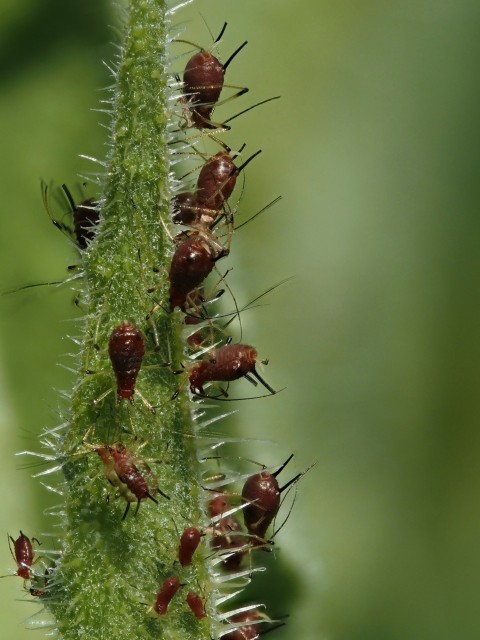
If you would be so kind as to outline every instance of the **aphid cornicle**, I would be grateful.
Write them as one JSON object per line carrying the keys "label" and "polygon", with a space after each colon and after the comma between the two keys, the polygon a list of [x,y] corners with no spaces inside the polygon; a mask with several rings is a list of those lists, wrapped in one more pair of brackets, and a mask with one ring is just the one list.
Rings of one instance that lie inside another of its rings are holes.
{"label": "aphid cornicle", "polygon": [[247,503],[243,510],[244,519],[245,525],[250,535],[254,536],[258,539],[260,543],[265,542],[266,531],[278,513],[281,502],[281,493],[298,480],[304,473],[299,473],[282,487],[280,489],[277,477],[293,457],[293,453],[281,466],[275,473],[271,473],[265,470],[251,476],[245,482],[242,492],[242,500]]}
{"label": "aphid cornicle", "polygon": [[191,591],[187,596],[186,601],[188,605],[197,619],[202,619],[206,617],[206,613],[204,603],[201,597],[197,594]]}
{"label": "aphid cornicle", "polygon": [[145,351],[145,341],[142,332],[136,327],[128,322],[124,322],[112,331],[109,341],[109,355],[116,378],[117,384],[117,401],[119,403],[126,399],[133,404],[133,399],[137,377],[140,370]]}
{"label": "aphid cornicle", "polygon": [[[211,116],[220,96],[224,83],[225,71],[234,58],[248,42],[245,42],[237,49],[223,65],[211,52],[202,49],[188,60],[183,75],[184,91],[190,107],[190,115],[195,126],[200,129],[207,128],[217,128],[216,124],[211,121]],[[215,42],[219,41],[225,31],[227,24],[226,22]],[[241,88],[236,97],[247,92],[248,88]]]}
{"label": "aphid cornicle", "polygon": [[[204,395],[204,385],[208,382],[229,382],[245,377],[253,384],[258,384],[251,376],[252,375],[272,394],[276,393],[274,389],[263,380],[256,370],[257,352],[254,347],[243,344],[230,344],[211,351],[200,361],[193,366],[188,373],[192,393]],[[266,365],[266,361],[261,361]]]}
{"label": "aphid cornicle", "polygon": [[169,271],[170,289],[169,295],[170,307],[172,311],[178,306],[183,312],[186,306],[187,296],[199,286],[211,272],[219,259],[227,254],[228,250],[218,249],[214,242],[202,233],[197,233],[187,238],[177,247],[173,256]]}
{"label": "aphid cornicle", "polygon": [[182,585],[176,576],[171,576],[163,582],[162,587],[158,592],[156,597],[156,601],[152,609],[160,616],[165,615],[167,612],[169,604]]}
{"label": "aphid cornicle", "polygon": [[[13,557],[17,565],[17,570],[16,575],[26,580],[29,580],[31,576],[31,569],[33,562],[34,554],[32,544],[32,540],[40,544],[36,538],[29,539],[21,530],[20,535],[16,540],[12,536],[8,536],[10,549]],[[11,543],[13,543],[13,552],[11,547]]]}
{"label": "aphid cornicle", "polygon": [[193,556],[200,543],[202,534],[196,527],[190,527],[185,529],[180,539],[178,551],[179,562],[184,567],[190,565],[192,562]]}

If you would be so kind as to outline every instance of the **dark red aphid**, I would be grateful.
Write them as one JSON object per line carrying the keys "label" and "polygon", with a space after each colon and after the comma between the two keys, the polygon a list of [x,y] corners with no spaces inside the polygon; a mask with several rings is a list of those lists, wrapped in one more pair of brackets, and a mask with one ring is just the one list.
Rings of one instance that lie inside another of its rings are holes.
{"label": "dark red aphid", "polygon": [[[17,570],[16,575],[26,580],[30,579],[31,575],[31,569],[33,562],[34,555],[32,543],[34,541],[40,544],[36,538],[32,538],[32,541],[28,537],[20,530],[20,535],[16,540],[11,536],[9,536],[9,544],[12,555],[17,565]],[[13,552],[12,550],[11,543],[13,543]]]}
{"label": "dark red aphid", "polygon": [[176,224],[190,225],[196,221],[198,217],[198,207],[197,207],[195,194],[190,192],[185,192],[177,195],[172,199],[172,204],[173,210],[172,221]]}
{"label": "dark red aphid", "polygon": [[227,250],[221,249],[203,233],[196,233],[185,239],[177,248],[173,256],[169,273],[170,287],[169,298],[171,311],[178,307],[183,311],[186,307],[187,298],[205,279],[209,275],[220,258],[228,254]]}
{"label": "dark red aphid", "polygon": [[172,599],[182,585],[176,576],[171,576],[163,582],[161,590],[157,593],[155,605],[152,607],[159,616],[166,614],[169,605]]}
{"label": "dark red aphid", "polygon": [[205,163],[200,172],[197,182],[197,189],[195,194],[196,200],[196,204],[200,211],[201,218],[205,218],[204,222],[210,224],[213,222],[225,203],[230,197],[235,187],[237,178],[241,171],[262,151],[259,150],[238,167],[234,163],[229,149],[216,154]]}
{"label": "dark red aphid", "polygon": [[95,228],[99,221],[100,214],[98,208],[98,202],[91,198],[87,199],[76,205],[70,192],[66,185],[63,183],[62,188],[69,202],[72,209],[72,213],[74,224],[74,231],[78,246],[82,248],[86,248],[89,241],[93,240],[95,233]]}
{"label": "dark red aphid", "polygon": [[152,493],[159,493],[167,499],[171,498],[158,488],[157,481],[147,463],[140,460],[122,444],[116,443],[110,446],[98,446],[88,445],[98,454],[102,461],[105,475],[109,482],[117,489],[119,494],[128,502],[122,519],[125,519],[129,511],[131,503],[136,502],[137,506],[135,512],[137,514],[141,501],[149,499],[158,504],[158,502]]}
{"label": "dark red aphid", "polygon": [[[253,375],[272,394],[276,394],[275,390],[266,383],[256,370],[257,352],[254,347],[243,344],[230,344],[209,352],[205,357],[191,368],[188,374],[191,392],[204,395],[204,385],[208,382],[229,382],[245,377],[253,384],[258,384],[251,376]],[[262,361],[265,365],[268,361]]]}
{"label": "dark red aphid", "polygon": [[200,531],[193,527],[185,529],[180,539],[178,551],[179,562],[183,566],[187,566],[191,564],[195,552],[199,545],[202,535]]}
{"label": "dark red aphid", "polygon": [[[228,570],[233,571],[239,567],[244,557],[245,550],[237,551],[246,545],[246,539],[239,521],[232,513],[219,520],[213,525],[211,530],[212,536],[211,544],[212,548],[224,552],[227,556],[222,564]],[[230,510],[231,506],[229,501],[225,494],[219,494],[212,499],[208,505],[208,510],[210,517],[214,518]]]}
{"label": "dark red aphid", "polygon": [[261,634],[259,623],[268,619],[256,609],[252,609],[232,616],[229,621],[231,623],[245,623],[221,637],[227,640],[256,640]]}
{"label": "dark red aphid", "polygon": [[293,456],[293,453],[274,474],[265,470],[251,476],[245,482],[242,492],[242,499],[248,505],[243,508],[244,521],[246,527],[250,535],[257,537],[260,542],[264,542],[267,529],[278,513],[281,502],[281,493],[298,480],[304,473],[300,473],[280,488],[277,477],[286,466]]}
{"label": "dark red aphid", "polygon": [[[183,76],[184,89],[190,108],[191,119],[197,128],[217,128],[216,124],[211,122],[211,116],[220,96],[224,83],[225,71],[234,58],[248,42],[244,42],[230,57],[223,65],[211,52],[202,49],[190,58],[186,65]],[[225,31],[227,24],[226,22],[215,42],[219,41]],[[236,95],[241,95],[246,92],[247,88],[242,88]]]}
{"label": "dark red aphid", "polygon": [[189,592],[186,599],[188,605],[197,619],[202,619],[206,617],[206,613],[204,603],[201,597],[197,594],[193,592]]}
{"label": "dark red aphid", "polygon": [[133,397],[135,390],[136,381],[142,362],[145,352],[145,341],[142,332],[132,324],[125,322],[114,329],[110,337],[109,344],[109,355],[116,378],[117,384],[117,401],[119,403],[126,399],[133,404]]}

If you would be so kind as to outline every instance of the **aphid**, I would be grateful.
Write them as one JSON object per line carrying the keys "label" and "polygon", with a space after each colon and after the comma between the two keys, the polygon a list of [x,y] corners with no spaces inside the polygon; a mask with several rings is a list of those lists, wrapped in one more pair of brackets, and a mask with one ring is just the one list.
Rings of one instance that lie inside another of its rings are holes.
{"label": "aphid", "polygon": [[193,592],[189,592],[186,599],[188,605],[197,619],[202,619],[206,617],[206,613],[204,603],[201,597],[197,594]]}
{"label": "aphid", "polygon": [[187,298],[205,279],[211,272],[218,260],[228,254],[227,250],[218,248],[215,243],[204,234],[197,233],[187,238],[177,247],[173,256],[169,272],[170,287],[169,298],[171,311],[178,307],[184,312],[187,304]]}
{"label": "aphid", "polygon": [[236,156],[232,156],[229,148],[216,154],[204,164],[200,172],[197,182],[197,189],[195,195],[197,207],[200,209],[200,221],[204,224],[211,225],[214,221],[225,203],[230,197],[235,187],[237,178],[241,171],[262,151],[259,150],[238,167],[234,164],[233,160]]}
{"label": "aphid", "polygon": [[[34,555],[32,544],[32,542],[41,543],[35,538],[30,539],[20,530],[20,536],[15,540],[12,536],[8,536],[10,551],[17,565],[16,575],[26,580],[31,579],[31,568],[33,563]],[[11,543],[13,543],[13,552],[12,550]]]}
{"label": "aphid", "polygon": [[129,451],[123,444],[116,443],[110,446],[102,445],[98,446],[92,445],[86,445],[98,454],[103,463],[104,473],[108,481],[117,489],[119,494],[126,500],[127,504],[122,519],[126,518],[132,502],[137,502],[135,516],[138,512],[142,500],[149,499],[158,504],[158,500],[151,494],[159,493],[167,499],[171,498],[158,488],[155,476],[145,461],[139,461],[133,452]]}
{"label": "aphid", "polygon": [[[248,42],[244,41],[223,65],[212,53],[203,49],[189,59],[184,70],[183,79],[185,93],[190,109],[190,115],[194,125],[200,129],[206,128],[211,129],[219,126],[211,121],[211,116],[215,107],[218,103],[224,83],[225,72],[232,61],[235,57]],[[233,97],[237,97],[247,92],[247,88],[234,87],[240,89]],[[214,44],[220,40],[227,26],[226,22]]]}
{"label": "aphid", "polygon": [[71,237],[73,236],[78,247],[85,249],[90,241],[94,238],[96,229],[100,216],[98,206],[98,202],[92,198],[88,198],[76,205],[68,187],[64,184],[61,186],[70,205],[73,222],[73,229],[67,225],[54,218],[50,210],[48,198],[48,185],[42,181],[41,185],[42,191],[42,197],[45,208],[52,222],[57,228]]}
{"label": "aphid", "polygon": [[193,527],[185,529],[180,539],[178,554],[180,564],[184,567],[190,565],[192,562],[193,556],[199,545],[202,535],[200,531]]}
{"label": "aphid", "polygon": [[132,324],[125,322],[114,329],[111,334],[109,341],[109,355],[116,378],[117,384],[117,402],[120,403],[126,398],[133,405],[133,397],[135,390],[135,385],[145,352],[145,341],[142,332]]}
{"label": "aphid", "polygon": [[[257,382],[251,377],[252,375],[272,394],[276,394],[275,390],[266,383],[256,370],[257,352],[254,347],[243,344],[230,344],[211,351],[200,361],[191,368],[188,374],[191,392],[195,394],[204,395],[204,385],[208,382],[230,382],[244,377],[256,386]],[[262,360],[263,365],[269,361]]]}
{"label": "aphid", "polygon": [[250,535],[254,536],[261,542],[265,541],[266,532],[271,523],[278,513],[281,502],[281,493],[298,480],[304,473],[299,473],[282,487],[280,489],[277,479],[277,477],[293,457],[293,453],[274,474],[264,470],[251,476],[245,482],[242,492],[242,499],[247,504],[243,510],[244,519],[245,525]]}
{"label": "aphid", "polygon": [[152,608],[160,616],[166,614],[169,605],[172,599],[182,585],[176,576],[171,576],[164,581],[161,589],[157,592],[156,601]]}
{"label": "aphid", "polygon": [[221,637],[225,640],[256,640],[262,633],[259,628],[259,623],[269,620],[265,615],[255,609],[251,609],[232,616],[228,621],[232,623],[245,623]]}
{"label": "aphid", "polygon": [[[239,521],[233,513],[215,522],[212,528],[212,533],[211,548],[224,552],[227,556],[222,563],[225,569],[232,571],[239,567],[243,559],[245,553],[245,549],[240,550],[245,544],[245,537]],[[208,507],[209,516],[213,518],[222,514],[231,508],[228,498],[223,494],[218,494],[209,502]]]}

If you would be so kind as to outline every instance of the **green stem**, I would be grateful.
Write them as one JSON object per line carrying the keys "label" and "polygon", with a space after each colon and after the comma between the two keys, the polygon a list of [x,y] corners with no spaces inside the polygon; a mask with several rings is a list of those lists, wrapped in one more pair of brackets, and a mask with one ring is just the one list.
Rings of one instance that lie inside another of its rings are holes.
{"label": "green stem", "polygon": [[[54,615],[62,639],[129,640],[144,638],[210,639],[211,619],[197,620],[184,602],[189,589],[208,597],[211,592],[204,557],[208,552],[203,544],[191,567],[183,568],[176,562],[179,532],[188,526],[201,526],[198,474],[188,396],[183,391],[174,403],[170,398],[181,381],[162,363],[182,361],[180,324],[176,316],[159,309],[148,322],[145,318],[154,304],[146,289],[157,286],[154,297],[168,307],[168,244],[160,219],[168,220],[169,189],[168,185],[169,157],[166,145],[167,102],[165,1],[161,0],[131,0],[126,32],[113,101],[112,146],[107,168],[101,211],[102,219],[97,236],[83,256],[86,301],[88,306],[78,380],[72,396],[71,412],[58,451],[65,477],[63,524],[66,542],[54,577],[50,582],[46,603]],[[85,443],[85,438],[91,446],[121,442],[133,452],[143,443],[139,457],[163,462],[149,463],[162,491],[172,497],[169,501],[158,495],[158,505],[149,500],[142,502],[137,518],[130,514],[122,521],[125,500],[114,500],[99,458]],[[134,406],[116,403],[116,393],[111,393],[100,403],[93,402],[115,384],[108,353],[108,341],[112,330],[126,320],[136,325],[145,334],[147,353],[135,387],[157,409],[154,415],[137,398]],[[165,617],[146,613],[163,581],[174,574],[185,584],[173,600]]]}

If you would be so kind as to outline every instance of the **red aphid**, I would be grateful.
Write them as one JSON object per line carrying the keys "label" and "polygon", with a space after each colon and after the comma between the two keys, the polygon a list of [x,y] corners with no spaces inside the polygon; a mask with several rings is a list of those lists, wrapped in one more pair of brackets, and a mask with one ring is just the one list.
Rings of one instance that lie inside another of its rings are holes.
{"label": "red aphid", "polygon": [[278,513],[281,502],[281,493],[298,480],[302,473],[297,475],[280,489],[277,479],[278,474],[284,469],[293,456],[293,453],[280,468],[273,474],[265,470],[251,476],[245,482],[242,492],[242,499],[247,504],[242,511],[243,511],[245,525],[249,533],[253,536],[257,537],[260,542],[265,542],[266,532],[271,523]]}
{"label": "red aphid", "polygon": [[224,204],[230,197],[235,187],[237,178],[240,173],[261,151],[259,150],[244,162],[241,166],[237,167],[234,163],[229,150],[219,152],[207,161],[203,166],[200,172],[197,183],[196,200],[196,204],[200,211],[206,222],[212,222]]}
{"label": "red aphid", "polygon": [[175,224],[189,225],[195,222],[198,218],[199,210],[196,201],[196,197],[194,193],[188,192],[177,194],[172,200],[173,214],[172,219]]}
{"label": "red aphid", "polygon": [[145,351],[145,341],[142,332],[136,327],[128,322],[124,322],[113,330],[109,342],[109,355],[116,378],[117,384],[117,401],[119,403],[126,399],[133,404],[133,398],[137,377],[140,370]]}
{"label": "red aphid", "polygon": [[[242,527],[235,515],[231,514],[217,521],[212,527],[212,536],[211,544],[212,548],[229,554],[222,563],[225,569],[232,571],[239,567],[245,554],[245,550],[239,551],[235,551],[245,546],[248,539],[243,535]],[[209,503],[208,508],[209,515],[213,518],[222,514],[231,508],[228,498],[224,494],[220,494],[212,499]]]}
{"label": "red aphid", "polygon": [[204,385],[208,382],[229,382],[245,377],[256,386],[257,382],[250,376],[253,375],[272,394],[277,393],[261,377],[256,370],[257,352],[254,347],[242,344],[230,344],[211,351],[200,361],[191,368],[188,374],[191,392],[204,395]]}
{"label": "red aphid", "polygon": [[[234,58],[248,42],[244,42],[230,57],[223,65],[212,53],[203,49],[191,57],[187,63],[183,74],[184,90],[190,106],[191,116],[193,122],[197,128],[216,128],[215,124],[211,122],[211,116],[220,96],[224,83],[225,71]],[[219,41],[223,34],[227,25],[226,22],[215,42]],[[248,90],[244,88],[237,95],[244,94]]]}
{"label": "red aphid", "polygon": [[200,543],[202,533],[197,529],[193,527],[185,529],[180,539],[178,554],[180,564],[184,567],[190,565],[192,562],[193,556]]}
{"label": "red aphid", "polygon": [[246,623],[222,636],[223,639],[228,640],[256,640],[261,635],[259,624],[254,624],[266,620],[266,618],[257,610],[254,609],[234,615],[230,618],[229,622],[234,623]]}
{"label": "red aphid", "polygon": [[228,250],[218,250],[213,241],[203,234],[195,233],[183,241],[176,249],[172,259],[169,274],[170,286],[169,299],[172,312],[178,306],[183,312],[186,306],[187,296],[197,288],[211,272],[219,259],[228,254]]}
{"label": "red aphid", "polygon": [[138,467],[138,462],[134,454],[123,445],[117,443],[110,446],[103,446],[93,447],[103,462],[105,475],[110,483],[117,489],[119,494],[128,502],[122,519],[125,519],[129,511],[131,503],[136,502],[137,504],[135,515],[137,514],[141,501],[149,499],[156,503],[159,503],[152,494],[156,492],[169,499],[167,495],[159,489],[155,478],[148,465],[143,461],[141,471]]}
{"label": "red aphid", "polygon": [[166,614],[169,605],[172,599],[182,585],[176,576],[171,576],[163,582],[161,590],[157,593],[155,605],[153,607],[158,616]]}
{"label": "red aphid", "polygon": [[[13,542],[13,550],[12,554],[17,564],[17,570],[16,575],[26,580],[30,579],[31,575],[31,569],[33,562],[34,554],[31,540],[20,530],[20,535],[16,540],[11,536],[9,536],[9,546]],[[39,544],[38,540],[33,538],[31,539]],[[10,549],[12,551],[11,546]]]}
{"label": "red aphid", "polygon": [[186,599],[188,605],[197,619],[202,619],[206,617],[206,613],[204,603],[201,597],[197,594],[193,592],[189,592]]}

